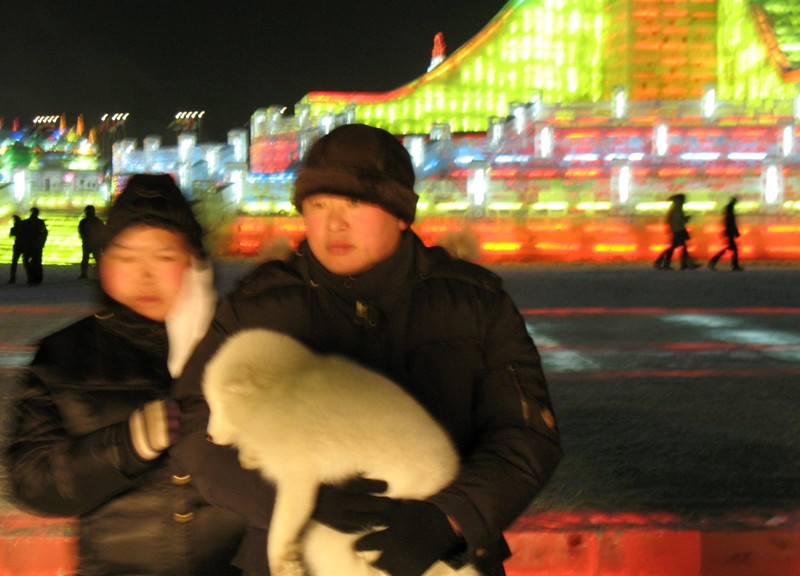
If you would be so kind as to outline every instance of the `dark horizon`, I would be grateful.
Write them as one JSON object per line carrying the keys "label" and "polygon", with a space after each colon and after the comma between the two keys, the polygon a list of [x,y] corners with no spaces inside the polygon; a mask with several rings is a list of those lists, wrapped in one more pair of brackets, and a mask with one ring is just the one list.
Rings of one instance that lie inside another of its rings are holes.
{"label": "dark horizon", "polygon": [[354,91],[381,92],[395,89],[423,75],[429,63],[435,34],[443,31],[449,55],[477,34],[507,2],[494,0],[474,4],[448,0],[433,2],[418,0],[376,7],[374,0],[351,0],[338,7],[324,2],[288,3],[277,6],[262,1],[242,0],[221,3],[210,0],[116,0],[107,3],[100,0],[5,0],[0,6],[0,18],[6,24],[4,57],[0,61],[4,90],[0,95],[0,115],[8,128],[16,117],[27,126],[34,116],[65,114],[70,127],[82,113],[86,128],[99,125],[103,113],[129,112],[125,130],[126,137],[162,136],[166,145],[176,141],[169,125],[179,110],[205,110],[200,141],[225,141],[228,130],[248,127],[252,112],[276,104],[290,109],[309,91]]}

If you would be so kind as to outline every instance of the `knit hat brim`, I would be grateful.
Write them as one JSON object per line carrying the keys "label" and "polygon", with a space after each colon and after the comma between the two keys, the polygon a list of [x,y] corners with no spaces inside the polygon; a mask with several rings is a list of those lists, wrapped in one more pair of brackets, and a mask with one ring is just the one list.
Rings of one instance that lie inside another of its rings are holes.
{"label": "knit hat brim", "polygon": [[328,167],[305,167],[300,171],[295,184],[294,204],[298,211],[302,213],[302,203],[306,198],[315,194],[326,193],[353,198],[378,205],[409,224],[414,221],[418,196],[414,191],[399,182],[380,173],[364,170],[354,170],[350,168]]}
{"label": "knit hat brim", "polygon": [[204,259],[206,254],[203,244],[203,233],[202,228],[194,214],[190,204],[172,178],[165,174],[136,174],[129,180],[124,189],[116,199],[110,210],[106,225],[105,241],[106,245],[117,235],[131,226],[142,225],[166,229],[183,235],[192,249],[199,258]]}

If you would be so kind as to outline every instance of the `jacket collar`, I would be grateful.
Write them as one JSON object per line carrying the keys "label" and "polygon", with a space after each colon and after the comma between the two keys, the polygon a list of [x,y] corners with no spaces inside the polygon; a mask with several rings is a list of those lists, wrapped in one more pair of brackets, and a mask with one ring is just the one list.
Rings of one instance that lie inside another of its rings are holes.
{"label": "jacket collar", "polygon": [[410,285],[415,280],[415,243],[418,237],[410,231],[405,231],[402,236],[398,248],[392,256],[365,272],[355,276],[334,274],[325,268],[313,254],[304,240],[299,249],[300,259],[305,261],[309,282],[313,285],[330,291],[353,312],[355,321],[373,327],[379,325],[382,317],[391,313],[400,299],[408,294]]}
{"label": "jacket collar", "polygon": [[101,300],[104,307],[94,315],[96,319],[104,329],[128,341],[132,346],[160,359],[166,360],[168,351],[168,342],[166,328],[164,323],[154,321],[142,316],[103,293]]}

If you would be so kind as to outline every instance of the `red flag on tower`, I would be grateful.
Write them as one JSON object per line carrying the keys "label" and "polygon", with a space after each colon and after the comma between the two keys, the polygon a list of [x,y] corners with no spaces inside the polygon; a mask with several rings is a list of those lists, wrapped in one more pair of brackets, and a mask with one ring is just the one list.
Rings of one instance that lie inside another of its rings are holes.
{"label": "red flag on tower", "polygon": [[446,45],[444,39],[444,35],[442,32],[438,32],[434,38],[431,61],[428,70],[429,71],[433,69],[446,59]]}

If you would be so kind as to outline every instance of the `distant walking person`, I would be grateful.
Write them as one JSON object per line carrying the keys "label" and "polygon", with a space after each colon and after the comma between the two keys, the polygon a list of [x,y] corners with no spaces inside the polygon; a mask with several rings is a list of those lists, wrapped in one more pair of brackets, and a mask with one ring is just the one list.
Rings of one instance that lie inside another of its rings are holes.
{"label": "distant walking person", "polygon": [[[41,284],[43,280],[43,272],[42,259],[43,251],[48,235],[48,230],[44,220],[39,218],[39,210],[36,206],[30,209],[30,216],[19,224],[22,228],[21,232],[22,252],[22,258],[27,277],[27,284],[33,286]],[[20,235],[19,229],[17,234]]]}
{"label": "distant walking person", "polygon": [[105,226],[102,220],[96,216],[96,211],[94,205],[87,205],[84,210],[84,216],[80,221],[78,227],[79,233],[82,243],[82,254],[81,267],[79,279],[88,279],[88,273],[90,256],[94,259],[96,265],[102,252],[102,247],[104,240]]}
{"label": "distant walking person", "polygon": [[680,270],[694,269],[700,266],[689,256],[687,242],[690,236],[685,224],[689,221],[689,216],[685,215],[683,208],[686,198],[684,194],[675,194],[669,198],[672,203],[667,216],[667,220],[672,236],[671,245],[660,254],[654,264],[654,268],[664,270],[671,270],[671,262],[674,252],[678,249],[682,249]]}
{"label": "distant walking person", "polygon": [[17,215],[13,215],[13,221],[9,236],[14,237],[12,257],[10,269],[10,275],[8,283],[13,285],[16,281],[16,274],[18,263],[22,253],[22,244],[19,233],[21,229],[20,223],[22,222],[21,218]]}
{"label": "distant walking person", "polygon": [[715,270],[716,265],[720,259],[727,251],[731,250],[732,263],[732,271],[743,271],[744,269],[739,265],[738,248],[736,240],[740,235],[736,222],[735,207],[737,201],[737,197],[732,197],[725,206],[723,223],[724,227],[724,235],[727,240],[728,245],[721,250],[708,261],[708,266],[711,270]]}

